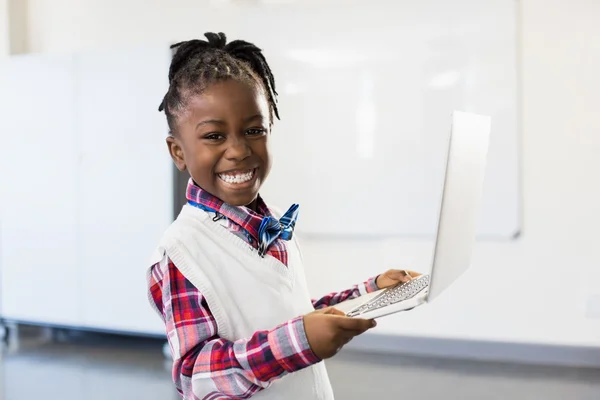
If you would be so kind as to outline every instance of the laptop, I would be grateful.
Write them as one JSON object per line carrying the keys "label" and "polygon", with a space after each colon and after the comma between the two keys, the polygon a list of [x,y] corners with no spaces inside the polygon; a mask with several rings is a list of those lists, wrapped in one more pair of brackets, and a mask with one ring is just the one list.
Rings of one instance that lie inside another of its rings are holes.
{"label": "laptop", "polygon": [[480,211],[491,124],[491,117],[456,111],[452,115],[452,120],[446,162],[446,166],[433,260],[429,274],[423,274],[410,281],[358,297],[338,304],[336,308],[352,317],[374,319],[398,312],[409,310],[434,300],[447,289],[470,267],[476,227]]}

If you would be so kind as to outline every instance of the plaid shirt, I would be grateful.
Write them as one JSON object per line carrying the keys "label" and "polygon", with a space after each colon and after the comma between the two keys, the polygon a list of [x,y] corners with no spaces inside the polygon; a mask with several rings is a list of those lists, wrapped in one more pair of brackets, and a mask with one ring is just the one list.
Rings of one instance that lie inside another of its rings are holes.
{"label": "plaid shirt", "polygon": [[[174,357],[172,375],[177,389],[184,399],[199,399],[193,392],[193,382],[202,382],[202,399],[247,398],[266,388],[275,380],[321,361],[311,350],[305,334],[302,315],[290,320],[268,331],[256,331],[251,337],[229,342],[219,337],[217,325],[205,299],[198,289],[185,278],[169,258],[165,257],[162,261],[152,266],[149,285],[151,297],[165,324],[167,336]],[[263,216],[272,215],[263,200],[259,197],[256,213],[244,207],[234,207],[224,203],[212,195],[196,186],[190,181],[187,190],[187,199],[215,210],[222,218],[215,222],[222,224],[224,228],[245,239],[252,247],[257,248],[257,231]],[[315,309],[323,308],[378,289],[374,277],[365,282],[345,291],[329,294],[312,302]],[[278,238],[267,251],[287,266],[287,253],[285,243]]]}

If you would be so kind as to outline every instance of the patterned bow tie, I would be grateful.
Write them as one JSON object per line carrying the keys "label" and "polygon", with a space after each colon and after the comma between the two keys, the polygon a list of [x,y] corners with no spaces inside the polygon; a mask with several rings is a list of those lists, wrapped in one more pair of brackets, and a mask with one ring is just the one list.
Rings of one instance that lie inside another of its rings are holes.
{"label": "patterned bow tie", "polygon": [[292,238],[294,229],[298,215],[299,204],[293,204],[290,208],[279,220],[275,218],[268,216],[263,219],[258,231],[259,237],[258,252],[261,257],[264,257],[270,245],[278,238],[288,241]]}

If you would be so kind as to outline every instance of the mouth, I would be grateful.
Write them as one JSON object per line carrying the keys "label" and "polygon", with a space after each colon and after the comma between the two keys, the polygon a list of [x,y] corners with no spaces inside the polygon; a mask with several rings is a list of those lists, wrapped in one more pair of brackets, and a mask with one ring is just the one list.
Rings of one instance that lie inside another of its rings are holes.
{"label": "mouth", "polygon": [[257,178],[257,167],[252,169],[242,170],[229,171],[224,173],[217,174],[218,178],[225,183],[227,187],[234,189],[244,189],[252,186]]}

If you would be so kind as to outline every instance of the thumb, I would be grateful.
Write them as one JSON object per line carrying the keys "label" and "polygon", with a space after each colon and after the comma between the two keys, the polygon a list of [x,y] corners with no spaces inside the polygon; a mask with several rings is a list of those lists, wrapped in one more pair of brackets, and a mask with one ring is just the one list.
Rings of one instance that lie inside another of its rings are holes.
{"label": "thumb", "polygon": [[334,307],[328,307],[323,310],[323,314],[345,316],[345,313],[339,310]]}
{"label": "thumb", "polygon": [[331,306],[323,308],[317,309],[311,313],[317,314],[321,314],[334,315],[344,316],[346,314],[341,311]]}

